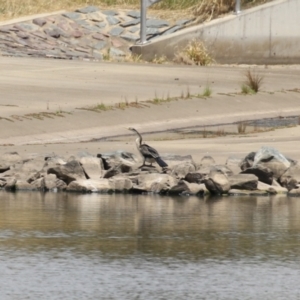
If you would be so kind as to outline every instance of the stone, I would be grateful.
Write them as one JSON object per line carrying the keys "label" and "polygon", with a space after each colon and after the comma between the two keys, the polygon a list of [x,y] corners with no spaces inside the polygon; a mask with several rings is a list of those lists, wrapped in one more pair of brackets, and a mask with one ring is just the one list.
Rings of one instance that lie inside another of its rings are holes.
{"label": "stone", "polygon": [[105,40],[106,38],[103,34],[99,33],[96,33],[92,35],[92,38],[99,40]]}
{"label": "stone", "polygon": [[61,30],[60,30],[57,28],[47,28],[43,31],[49,36],[57,39],[58,38],[61,36]]}
{"label": "stone", "polygon": [[74,30],[72,33],[73,37],[77,39],[82,37],[83,35],[83,33],[82,32],[78,30]]}
{"label": "stone", "polygon": [[184,19],[176,21],[176,25],[182,26],[187,24],[193,21],[192,19]]}
{"label": "stone", "polygon": [[254,158],[256,154],[256,152],[250,152],[242,161],[241,159],[240,166],[241,170],[243,171],[247,169],[248,168],[252,167],[254,160]]}
{"label": "stone", "polygon": [[[300,187],[296,187],[298,188],[293,189],[288,192],[288,196],[290,196],[299,197],[300,195]],[[6,190],[6,187],[5,188]]]}
{"label": "stone", "polygon": [[199,184],[203,182],[203,179],[206,177],[202,174],[197,172],[193,172],[186,174],[186,175],[184,179],[186,181],[190,183],[195,183]]}
{"label": "stone", "polygon": [[137,26],[134,27],[132,27],[128,29],[129,32],[134,33],[135,33],[141,29]]}
{"label": "stone", "polygon": [[204,183],[209,192],[213,194],[222,194],[227,193],[230,189],[230,185],[228,177],[222,172],[219,170],[215,170],[211,171],[208,177],[203,180]]}
{"label": "stone", "polygon": [[195,166],[193,163],[189,162],[183,162],[174,166],[171,172],[171,176],[173,176],[179,179],[185,178],[185,177],[188,173],[195,172],[196,170]]}
{"label": "stone", "polygon": [[180,163],[184,162],[188,162],[194,164],[194,163],[193,159],[191,155],[186,155],[168,154],[162,154],[161,157],[168,165],[170,169],[171,168]]}
{"label": "stone", "polygon": [[120,37],[125,40],[129,42],[135,42],[140,39],[138,38],[140,37],[138,37],[134,35],[130,34],[126,33],[128,34],[122,34]]}
{"label": "stone", "polygon": [[112,38],[111,41],[112,46],[118,48],[124,46],[124,43],[119,40],[121,39],[116,38]]}
{"label": "stone", "polygon": [[123,165],[129,166],[131,167],[137,164],[137,160],[134,154],[122,150],[108,153],[97,154],[97,157],[102,159],[104,168],[106,170],[116,166]]}
{"label": "stone", "polygon": [[82,14],[77,12],[68,12],[64,13],[61,15],[69,19],[73,20],[77,20],[82,18]]}
{"label": "stone", "polygon": [[168,29],[162,33],[163,36],[166,35],[173,33],[183,28],[181,27],[183,26],[179,26],[177,25],[175,26],[174,26]]}
{"label": "stone", "polygon": [[114,47],[111,47],[110,50],[110,55],[118,57],[119,56],[126,56],[126,53],[125,52]]}
{"label": "stone", "polygon": [[19,23],[15,25],[14,24],[14,28],[15,28],[22,31],[35,31],[39,30],[39,26],[38,26],[34,24],[26,23]]}
{"label": "stone", "polygon": [[173,186],[169,191],[170,194],[192,195],[202,195],[209,192],[208,191],[204,184],[189,183],[189,182],[182,180],[180,180],[177,185]]}
{"label": "stone", "polygon": [[231,170],[233,174],[239,174],[241,171],[240,165],[242,161],[242,159],[241,158],[233,157],[228,157],[226,161],[225,166]]}
{"label": "stone", "polygon": [[163,20],[151,19],[146,21],[146,26],[149,27],[156,28],[160,28],[169,26],[169,22]]}
{"label": "stone", "polygon": [[107,46],[107,42],[103,41],[97,43],[92,47],[97,50],[101,50],[105,48]]}
{"label": "stone", "polygon": [[109,34],[112,36],[119,36],[124,30],[123,28],[119,27],[115,27],[113,28],[109,31]]}
{"label": "stone", "polygon": [[58,177],[54,174],[48,174],[44,176],[45,186],[45,190],[50,191],[61,191],[66,190],[67,186],[67,184],[63,181],[57,178]]}
{"label": "stone", "polygon": [[41,27],[45,25],[47,23],[47,19],[43,18],[36,18],[32,20],[33,24],[37,25]]}
{"label": "stone", "polygon": [[17,179],[14,177],[7,179],[5,187],[6,192],[7,191],[14,191],[16,188]]}
{"label": "stone", "polygon": [[32,182],[31,185],[34,190],[43,191],[45,191],[45,181],[43,177],[42,177],[40,178],[39,178]]}
{"label": "stone", "polygon": [[287,194],[288,190],[287,189],[280,186],[269,185],[261,182],[258,182],[257,190],[265,192],[267,192],[272,195],[279,194]]}
{"label": "stone", "polygon": [[260,181],[267,184],[272,184],[273,178],[273,171],[266,167],[259,165],[255,167],[248,168],[241,172],[240,174],[254,174],[258,179]]}
{"label": "stone", "polygon": [[64,181],[68,186],[70,182],[77,180],[86,179],[86,176],[82,167],[78,161],[74,160],[72,160],[64,165],[55,167],[54,168],[50,168],[47,170],[47,174],[54,174],[60,179]]}
{"label": "stone", "polygon": [[141,14],[140,15],[140,11],[131,11],[126,14],[126,15],[133,18],[140,18]]}
{"label": "stone", "polygon": [[167,174],[160,174],[155,173],[151,174],[142,174],[137,176],[137,185],[134,185],[133,188],[136,192],[144,192],[163,193],[167,193],[173,186],[177,185],[177,180],[173,177]]}
{"label": "stone", "polygon": [[83,168],[86,175],[87,175],[87,179],[97,179],[103,177],[104,173],[104,169],[102,160],[96,157],[90,156],[86,156],[88,157],[82,157],[80,160],[80,162]]}
{"label": "stone", "polygon": [[19,31],[21,32],[17,32],[16,35],[20,38],[24,39],[28,39],[29,38],[29,34],[25,33],[27,32]]}
{"label": "stone", "polygon": [[85,14],[90,14],[96,12],[100,11],[99,10],[99,8],[95,6],[88,6],[83,8],[77,9],[74,11],[80,13]]}
{"label": "stone", "polygon": [[118,15],[118,12],[114,10],[106,10],[102,11],[102,13],[108,16],[113,16]]}
{"label": "stone", "polygon": [[92,12],[94,13],[90,13],[86,15],[87,19],[90,20],[94,22],[100,22],[104,21],[103,17],[97,12]]}
{"label": "stone", "polygon": [[216,164],[215,160],[210,156],[205,156],[201,159],[200,164],[200,168],[203,168],[212,166]]}
{"label": "stone", "polygon": [[231,189],[251,190],[256,190],[257,188],[258,183],[258,179],[255,175],[251,174],[239,174],[237,175],[233,175],[228,177]]}
{"label": "stone", "polygon": [[125,27],[127,27],[139,24],[140,23],[140,19],[135,19],[125,22],[121,23],[120,26]]}
{"label": "stone", "polygon": [[100,28],[105,28],[107,24],[105,23],[107,22],[101,22],[97,23],[94,25]]}
{"label": "stone", "polygon": [[119,24],[120,22],[120,20],[119,19],[112,16],[107,16],[106,18],[108,23],[110,26]]}
{"label": "stone", "polygon": [[146,34],[149,35],[156,35],[160,34],[160,30],[156,28],[147,28],[146,30]]}

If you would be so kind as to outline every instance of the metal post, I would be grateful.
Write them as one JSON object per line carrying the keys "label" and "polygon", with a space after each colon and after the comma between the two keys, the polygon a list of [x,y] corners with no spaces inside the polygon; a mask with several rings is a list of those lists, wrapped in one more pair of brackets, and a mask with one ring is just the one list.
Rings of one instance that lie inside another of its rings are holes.
{"label": "metal post", "polygon": [[241,13],[241,0],[236,0],[235,9],[235,14],[237,14]]}
{"label": "metal post", "polygon": [[140,13],[141,17],[140,28],[140,42],[137,44],[145,44],[147,43],[146,36],[146,23],[147,5],[147,0],[141,0],[141,8]]}

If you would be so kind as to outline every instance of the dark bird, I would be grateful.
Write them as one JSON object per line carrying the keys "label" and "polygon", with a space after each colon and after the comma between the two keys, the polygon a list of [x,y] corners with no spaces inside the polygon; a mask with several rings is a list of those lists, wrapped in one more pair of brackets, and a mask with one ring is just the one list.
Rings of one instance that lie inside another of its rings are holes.
{"label": "dark bird", "polygon": [[142,137],[136,129],[130,127],[129,130],[133,132],[138,136],[136,140],[136,145],[138,150],[142,156],[143,158],[143,165],[140,167],[146,166],[146,161],[149,162],[150,162],[150,166],[152,167],[152,163],[156,161],[160,167],[164,168],[168,166],[161,158],[159,154],[155,149],[148,145],[142,142]]}

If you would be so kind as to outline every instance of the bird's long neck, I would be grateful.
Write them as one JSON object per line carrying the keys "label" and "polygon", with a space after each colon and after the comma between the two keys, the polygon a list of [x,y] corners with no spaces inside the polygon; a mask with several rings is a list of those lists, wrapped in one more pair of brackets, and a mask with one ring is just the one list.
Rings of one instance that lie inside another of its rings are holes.
{"label": "bird's long neck", "polygon": [[138,136],[136,140],[136,145],[139,147],[142,143],[142,136],[138,133],[140,132],[135,131],[135,132],[137,135]]}

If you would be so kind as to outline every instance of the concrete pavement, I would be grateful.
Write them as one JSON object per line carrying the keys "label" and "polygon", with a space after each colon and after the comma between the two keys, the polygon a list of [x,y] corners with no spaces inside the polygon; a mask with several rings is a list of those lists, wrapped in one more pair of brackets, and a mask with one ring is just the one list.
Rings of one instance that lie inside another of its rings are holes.
{"label": "concrete pavement", "polygon": [[[2,128],[0,135],[0,144],[13,146],[2,146],[1,151],[9,151],[28,144],[34,144],[31,149],[59,149],[71,152],[72,145],[49,145],[49,143],[73,143],[112,136],[129,134],[125,126],[135,126],[142,132],[150,132],[183,127],[218,124],[268,117],[300,115],[300,101],[299,84],[300,66],[292,66],[256,67],[264,77],[263,91],[257,95],[247,96],[239,94],[247,66],[230,66],[196,67],[130,64],[96,63],[81,61],[67,61],[0,57],[0,113]],[[142,101],[171,96],[179,96],[183,93],[201,94],[207,84],[213,92],[211,98],[181,99],[156,105]],[[172,150],[182,152],[188,143],[197,156],[205,152],[207,140],[193,144],[198,146],[194,149],[191,141],[153,142],[168,152],[168,147],[172,144]],[[123,102],[139,102],[148,106],[141,108],[132,107],[102,112],[98,112],[82,109],[92,107],[102,103],[108,105]],[[102,142],[101,147],[107,150],[116,147],[126,148],[126,143],[122,142],[109,144]],[[96,150],[99,144],[76,144],[75,148],[88,146]],[[300,135],[297,130],[289,142],[298,141]],[[211,139],[207,149],[214,149],[214,143],[220,139]],[[270,133],[265,135],[258,143],[266,141]],[[234,151],[238,146],[226,142]],[[287,139],[286,133],[280,139]],[[130,135],[128,141],[133,140]],[[249,149],[243,148],[246,153]]]}

